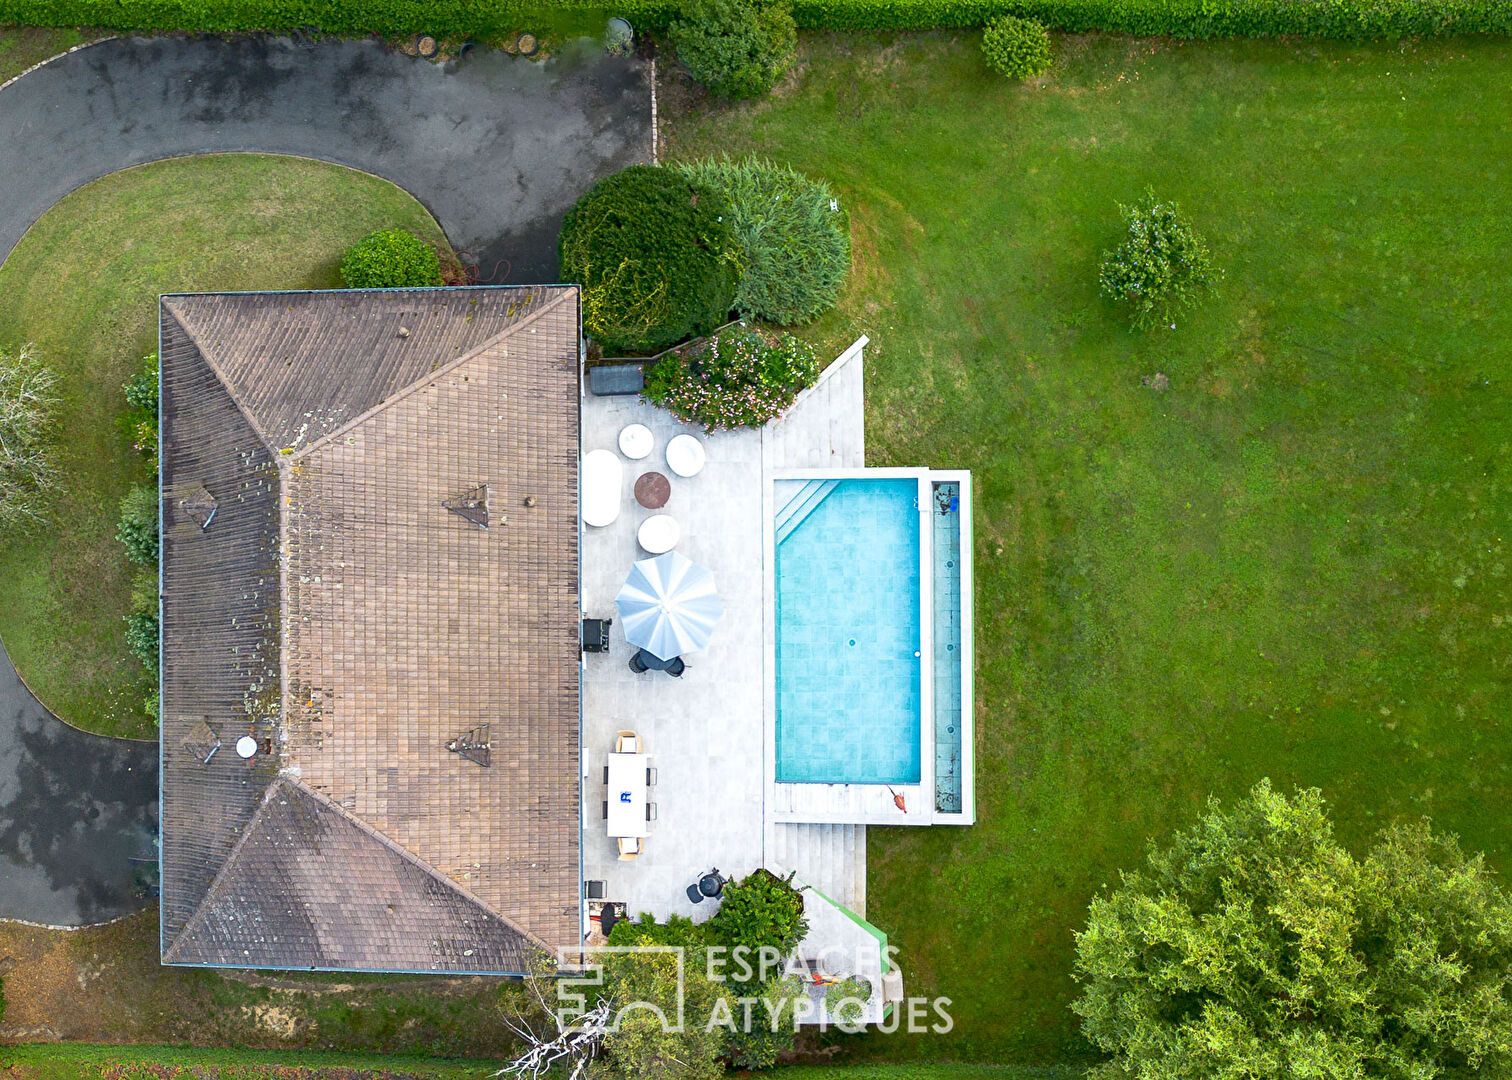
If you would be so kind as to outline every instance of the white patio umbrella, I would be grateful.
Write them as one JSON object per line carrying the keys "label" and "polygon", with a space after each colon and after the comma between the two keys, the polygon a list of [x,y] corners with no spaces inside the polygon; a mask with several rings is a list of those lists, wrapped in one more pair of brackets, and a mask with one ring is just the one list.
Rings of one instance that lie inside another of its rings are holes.
{"label": "white patio umbrella", "polygon": [[616,600],[627,641],[666,662],[687,652],[699,651],[707,646],[714,626],[723,613],[711,571],[674,550],[634,564]]}

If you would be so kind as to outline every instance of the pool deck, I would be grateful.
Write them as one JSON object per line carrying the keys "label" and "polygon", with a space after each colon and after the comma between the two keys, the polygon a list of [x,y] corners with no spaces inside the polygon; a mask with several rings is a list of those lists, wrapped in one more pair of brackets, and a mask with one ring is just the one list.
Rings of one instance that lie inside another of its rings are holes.
{"label": "pool deck", "polygon": [[[663,511],[676,517],[683,532],[677,550],[712,570],[726,609],[706,652],[688,655],[684,677],[632,673],[626,664],[632,652],[616,619],[608,654],[585,654],[583,678],[583,878],[606,881],[606,896],[636,913],[707,915],[714,905],[690,903],[685,889],[712,866],[734,878],[761,867],[799,871],[799,877],[861,914],[865,903],[865,828],[851,826],[845,834],[820,826],[780,826],[769,811],[772,765],[768,737],[773,630],[768,600],[771,563],[768,517],[772,474],[780,469],[820,467],[859,468],[864,464],[863,339],[836,360],[784,418],[762,429],[705,434],[632,397],[583,397],[582,451],[617,450],[618,432],[629,423],[644,423],[655,435],[655,450],[641,462],[625,461],[620,517],[605,528],[585,528],[582,543],[582,604],[586,617],[615,617],[614,599],[634,559],[643,557],[634,531],[651,512],[635,504],[632,485],[642,472],[655,470],[671,477],[672,495]],[[641,856],[620,862],[602,816],[604,762],[620,729],[636,729],[659,779],[648,795],[657,808]],[[709,460],[699,476],[686,479],[670,474],[663,455],[669,438],[686,430],[702,438]]]}

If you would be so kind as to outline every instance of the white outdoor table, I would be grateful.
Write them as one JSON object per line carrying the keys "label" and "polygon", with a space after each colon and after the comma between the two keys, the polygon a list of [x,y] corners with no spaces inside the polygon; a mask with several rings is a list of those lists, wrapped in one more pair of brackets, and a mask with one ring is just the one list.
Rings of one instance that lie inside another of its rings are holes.
{"label": "white outdoor table", "polygon": [[608,757],[608,781],[607,790],[608,808],[607,829],[609,837],[644,837],[648,835],[646,816],[647,796],[646,774],[647,768],[647,756],[643,754],[611,753]]}

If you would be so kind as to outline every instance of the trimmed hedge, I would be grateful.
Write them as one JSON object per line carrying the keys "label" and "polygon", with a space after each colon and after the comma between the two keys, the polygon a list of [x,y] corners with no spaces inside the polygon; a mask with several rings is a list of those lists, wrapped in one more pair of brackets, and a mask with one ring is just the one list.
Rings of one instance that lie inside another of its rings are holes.
{"label": "trimmed hedge", "polygon": [[733,304],[739,272],[738,244],[730,228],[728,204],[716,193],[699,187],[671,169],[636,164],[608,177],[591,188],[565,215],[559,239],[561,279],[582,285],[583,329],[607,352],[653,353],[708,331],[725,321]]}
{"label": "trimmed hedge", "polygon": [[[979,27],[1003,13],[1034,18],[1057,30],[1075,32],[1099,31],[1192,38],[1292,35],[1353,40],[1465,34],[1512,35],[1512,0],[794,0],[793,15],[799,28],[823,30],[883,30]],[[601,0],[545,0],[537,5],[514,0],[130,0],[0,0],[0,22],[46,26],[89,26],[129,31],[255,32],[304,30],[342,36],[379,35],[395,39],[423,32],[442,38],[489,39],[540,21],[551,14],[582,16],[598,12],[619,14],[643,29],[664,30],[680,11],[678,0],[626,0],[606,6]]]}
{"label": "trimmed hedge", "polygon": [[441,286],[443,282],[440,260],[434,248],[419,236],[405,229],[395,228],[371,232],[347,250],[340,265],[340,273],[345,286],[350,289],[418,288]]}

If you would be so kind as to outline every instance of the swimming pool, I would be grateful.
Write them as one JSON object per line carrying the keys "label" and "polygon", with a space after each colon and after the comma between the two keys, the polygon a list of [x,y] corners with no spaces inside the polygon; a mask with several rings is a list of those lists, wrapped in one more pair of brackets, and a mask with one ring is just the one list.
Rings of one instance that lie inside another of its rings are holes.
{"label": "swimming pool", "polygon": [[789,480],[774,501],[776,622],[776,778],[779,783],[916,784],[921,780],[921,615],[919,482],[916,478],[848,479]]}

